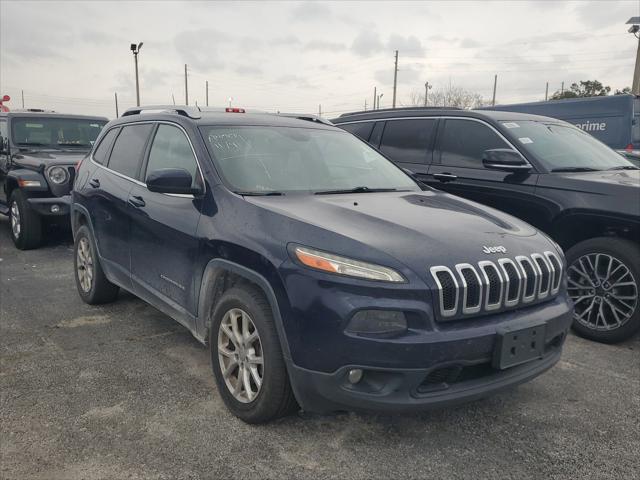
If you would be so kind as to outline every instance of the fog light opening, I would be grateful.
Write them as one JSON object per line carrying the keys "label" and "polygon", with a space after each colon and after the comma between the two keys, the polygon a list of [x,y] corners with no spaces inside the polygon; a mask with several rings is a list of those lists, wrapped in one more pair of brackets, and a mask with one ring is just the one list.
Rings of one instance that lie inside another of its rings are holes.
{"label": "fog light opening", "polygon": [[348,373],[348,380],[350,383],[355,385],[361,381],[363,377],[363,370],[361,369],[350,369]]}
{"label": "fog light opening", "polygon": [[51,214],[52,213],[58,213],[60,211],[60,207],[57,205],[55,204],[50,207]]}

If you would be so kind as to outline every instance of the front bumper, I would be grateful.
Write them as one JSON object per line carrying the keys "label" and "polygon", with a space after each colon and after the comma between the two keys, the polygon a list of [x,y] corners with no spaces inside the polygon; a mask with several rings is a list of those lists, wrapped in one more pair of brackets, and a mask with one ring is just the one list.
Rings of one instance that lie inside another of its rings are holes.
{"label": "front bumper", "polygon": [[39,214],[45,216],[53,216],[57,217],[62,216],[69,215],[70,212],[71,198],[70,194],[65,196],[50,198],[43,198],[33,197],[28,199],[29,206]]}
{"label": "front bumper", "polygon": [[[449,406],[482,398],[507,388],[529,381],[549,369],[558,362],[572,319],[571,309],[566,309],[552,318],[542,318],[538,315],[532,315],[522,323],[519,318],[517,324],[524,327],[545,321],[545,349],[542,358],[502,370],[493,367],[491,361],[497,337],[496,331],[489,339],[485,336],[474,338],[467,337],[428,346],[424,351],[424,359],[421,363],[431,363],[428,367],[416,368],[388,368],[367,364],[347,364],[330,373],[310,370],[289,364],[289,372],[293,389],[302,408],[309,411],[324,413],[339,410],[401,412],[418,411],[436,407]],[[364,372],[362,379],[354,385],[348,381],[348,371],[361,368]],[[445,351],[449,351],[449,358],[441,354]],[[434,349],[439,355],[430,356]]]}

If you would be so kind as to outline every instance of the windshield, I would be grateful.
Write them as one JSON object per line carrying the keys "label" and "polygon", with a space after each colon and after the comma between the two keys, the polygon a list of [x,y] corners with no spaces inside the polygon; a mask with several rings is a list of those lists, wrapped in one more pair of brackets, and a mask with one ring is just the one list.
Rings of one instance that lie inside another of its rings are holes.
{"label": "windshield", "polygon": [[523,147],[533,153],[545,167],[552,171],[573,170],[605,170],[628,167],[633,169],[633,165],[619,154],[590,135],[572,126],[534,121],[501,122],[518,140]]}
{"label": "windshield", "polygon": [[256,193],[302,191],[347,193],[347,191],[366,192],[384,190],[419,190],[417,184],[406,174],[369,146],[349,133],[339,131],[304,128],[247,126],[243,127],[203,127],[202,131],[212,155],[220,169],[223,176],[235,191]]}
{"label": "windshield", "polygon": [[96,139],[106,122],[98,120],[49,117],[26,117],[24,118],[13,118],[12,123],[12,139],[14,144],[20,147],[70,148],[87,149],[91,148]]}

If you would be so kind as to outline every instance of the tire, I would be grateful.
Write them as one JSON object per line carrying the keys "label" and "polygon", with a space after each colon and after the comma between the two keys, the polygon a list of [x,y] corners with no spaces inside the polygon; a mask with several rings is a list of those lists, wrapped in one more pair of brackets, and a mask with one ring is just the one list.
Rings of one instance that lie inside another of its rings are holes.
{"label": "tire", "polygon": [[38,213],[29,207],[27,200],[27,195],[21,190],[16,188],[11,194],[9,203],[10,233],[15,246],[19,249],[26,250],[37,248],[42,243],[42,220]]}
{"label": "tire", "polygon": [[603,343],[616,343],[629,338],[640,329],[640,299],[638,293],[640,289],[640,249],[636,244],[624,239],[609,237],[601,237],[580,242],[568,250],[566,254],[569,280],[569,293],[574,301],[574,319],[572,328],[580,336]]}
{"label": "tire", "polygon": [[74,246],[74,276],[78,292],[83,301],[90,305],[108,303],[114,301],[118,295],[119,287],[110,282],[106,277],[101,267],[94,240],[88,227],[85,224],[78,229],[75,237]]}
{"label": "tire", "polygon": [[[242,284],[233,287],[223,294],[214,311],[209,337],[209,341],[213,373],[221,396],[228,409],[236,416],[247,423],[256,424],[268,422],[292,412],[297,406],[290,384],[271,308],[261,290],[250,284]],[[234,395],[234,385],[238,385],[242,370],[247,373],[250,394],[242,381],[242,387]],[[242,339],[240,343],[231,325],[234,320],[238,326],[237,331]],[[257,385],[256,380],[261,374],[261,386]],[[257,335],[253,342],[246,339]],[[225,379],[223,368],[229,373]],[[257,361],[262,357],[262,365]]]}

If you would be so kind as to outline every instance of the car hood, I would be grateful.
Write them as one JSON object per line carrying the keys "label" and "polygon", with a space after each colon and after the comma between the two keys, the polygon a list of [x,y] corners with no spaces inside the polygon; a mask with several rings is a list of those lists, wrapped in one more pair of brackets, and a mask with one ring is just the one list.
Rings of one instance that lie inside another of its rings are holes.
{"label": "car hood", "polygon": [[601,194],[608,195],[616,195],[623,190],[628,190],[633,191],[635,195],[639,195],[640,181],[640,170],[617,170],[613,171],[553,173],[546,175],[541,175],[538,186],[555,188],[580,192]]}
{"label": "car hood", "polygon": [[20,152],[12,155],[12,160],[19,165],[25,167],[38,168],[42,166],[46,167],[59,164],[64,165],[71,165],[75,164],[88,154],[88,150],[78,151],[54,150],[43,150],[41,151],[34,151]]}
{"label": "car hood", "polygon": [[[282,227],[275,235],[281,235],[284,242],[299,242],[317,248],[366,260],[371,248],[390,256],[408,266],[420,265],[422,270],[425,263],[450,265],[488,259],[494,256],[504,256],[504,253],[488,254],[483,251],[484,247],[502,246],[506,248],[506,255],[510,257],[553,249],[551,242],[528,224],[509,215],[458,197],[435,191],[419,192],[400,192],[335,195],[295,195],[280,197],[246,197],[247,201],[284,217],[318,227],[314,230]],[[306,238],[297,236],[300,230],[307,232]]]}

